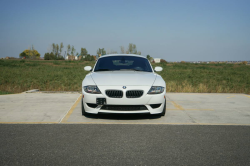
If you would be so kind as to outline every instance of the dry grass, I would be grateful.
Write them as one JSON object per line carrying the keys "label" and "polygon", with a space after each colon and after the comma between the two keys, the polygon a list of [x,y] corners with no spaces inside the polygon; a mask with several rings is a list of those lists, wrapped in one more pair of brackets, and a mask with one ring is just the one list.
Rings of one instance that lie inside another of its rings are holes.
{"label": "dry grass", "polygon": [[170,64],[154,64],[154,66],[161,66],[164,68],[163,72],[159,73],[164,79],[166,83],[166,87],[168,92],[183,92],[206,93],[243,93],[250,94],[250,66],[239,64],[187,64],[189,63],[181,64],[172,63]]}
{"label": "dry grass", "polygon": [[179,92],[196,93],[243,93],[250,94],[249,88],[238,88],[238,87],[230,89],[228,86],[216,85],[212,90],[208,85],[200,83],[196,86],[195,86],[191,84],[186,81],[185,80],[182,84],[178,84],[177,81],[171,81],[166,84],[166,88],[167,92]]}

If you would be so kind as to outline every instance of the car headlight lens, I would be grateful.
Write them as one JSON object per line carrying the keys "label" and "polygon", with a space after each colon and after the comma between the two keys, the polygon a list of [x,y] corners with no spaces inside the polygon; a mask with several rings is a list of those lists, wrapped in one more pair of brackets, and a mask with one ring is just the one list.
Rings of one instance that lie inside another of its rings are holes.
{"label": "car headlight lens", "polygon": [[88,86],[84,86],[83,88],[85,92],[93,94],[101,94],[101,93],[98,87],[97,86],[93,86],[92,85]]}
{"label": "car headlight lens", "polygon": [[152,86],[148,93],[149,94],[158,94],[163,93],[164,89],[164,87],[158,86]]}

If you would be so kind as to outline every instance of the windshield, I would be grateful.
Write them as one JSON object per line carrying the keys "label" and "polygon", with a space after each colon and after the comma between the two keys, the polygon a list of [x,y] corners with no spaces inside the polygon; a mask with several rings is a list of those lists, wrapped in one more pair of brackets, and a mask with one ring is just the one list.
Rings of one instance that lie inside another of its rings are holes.
{"label": "windshield", "polygon": [[100,58],[97,63],[95,67],[95,72],[102,71],[106,71],[123,70],[142,71],[145,72],[152,72],[152,69],[147,59],[139,57],[131,56],[110,56],[108,57]]}

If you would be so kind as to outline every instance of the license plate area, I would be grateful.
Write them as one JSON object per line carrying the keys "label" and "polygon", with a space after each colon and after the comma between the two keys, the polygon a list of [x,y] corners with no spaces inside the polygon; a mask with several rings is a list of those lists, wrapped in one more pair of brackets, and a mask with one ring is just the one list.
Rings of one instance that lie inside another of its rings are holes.
{"label": "license plate area", "polygon": [[106,99],[107,98],[96,98],[96,104],[99,105],[103,105],[107,104]]}

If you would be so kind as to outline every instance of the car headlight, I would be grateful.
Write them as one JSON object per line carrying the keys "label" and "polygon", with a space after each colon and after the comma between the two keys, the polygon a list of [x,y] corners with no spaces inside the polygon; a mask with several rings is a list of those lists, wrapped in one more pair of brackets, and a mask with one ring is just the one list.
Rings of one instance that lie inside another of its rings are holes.
{"label": "car headlight", "polygon": [[164,89],[164,87],[158,86],[152,86],[148,93],[149,94],[158,94],[163,93]]}
{"label": "car headlight", "polygon": [[89,85],[91,86],[84,86],[83,88],[85,92],[93,94],[101,94],[101,93],[98,87],[93,85]]}

